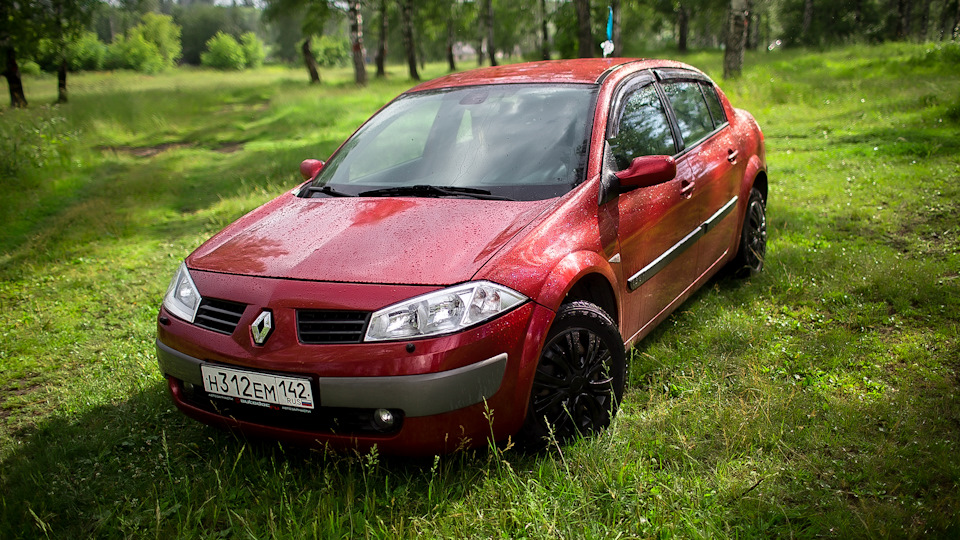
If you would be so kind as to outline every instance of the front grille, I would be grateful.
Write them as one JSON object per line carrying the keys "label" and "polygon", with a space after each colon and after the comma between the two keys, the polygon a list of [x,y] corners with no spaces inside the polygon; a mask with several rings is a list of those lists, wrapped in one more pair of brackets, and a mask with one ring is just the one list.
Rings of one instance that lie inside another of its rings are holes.
{"label": "front grille", "polygon": [[297,319],[298,334],[301,344],[358,343],[362,341],[369,318],[369,312],[349,311],[307,310],[297,310]]}
{"label": "front grille", "polygon": [[236,328],[247,305],[218,299],[204,298],[199,307],[194,322],[197,326],[220,333],[230,335]]}

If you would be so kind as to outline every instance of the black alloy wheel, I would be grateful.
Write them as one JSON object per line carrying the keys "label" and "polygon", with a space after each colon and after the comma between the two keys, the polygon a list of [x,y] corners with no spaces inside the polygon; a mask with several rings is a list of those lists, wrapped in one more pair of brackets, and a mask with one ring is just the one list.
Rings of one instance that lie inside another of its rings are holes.
{"label": "black alloy wheel", "polygon": [[575,301],[561,306],[541,354],[532,386],[526,421],[522,434],[533,446],[541,446],[552,438],[559,442],[566,442],[580,435],[594,434],[607,427],[616,413],[623,393],[625,381],[625,353],[622,339],[614,322],[601,308],[589,302]]}
{"label": "black alloy wheel", "polygon": [[737,256],[732,265],[737,277],[751,277],[762,271],[765,259],[767,239],[767,227],[765,213],[765,202],[760,192],[756,189],[752,189],[747,207]]}

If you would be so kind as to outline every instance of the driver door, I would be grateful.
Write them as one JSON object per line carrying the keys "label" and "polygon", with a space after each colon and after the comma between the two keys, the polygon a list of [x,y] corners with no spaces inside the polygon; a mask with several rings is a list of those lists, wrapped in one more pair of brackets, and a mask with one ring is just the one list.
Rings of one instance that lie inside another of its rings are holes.
{"label": "driver door", "polygon": [[[619,197],[605,204],[616,204],[617,229],[621,260],[622,277],[627,283],[622,305],[624,337],[626,341],[636,340],[649,324],[670,308],[697,277],[697,246],[695,241],[690,242],[688,237],[700,224],[698,212],[691,198],[690,184],[679,171],[677,177],[661,184],[620,193]],[[677,155],[676,137],[666,114],[660,91],[651,79],[648,84],[641,83],[627,89],[615,110],[615,129],[607,141],[605,160],[613,171],[625,170],[634,158],[646,155]]]}

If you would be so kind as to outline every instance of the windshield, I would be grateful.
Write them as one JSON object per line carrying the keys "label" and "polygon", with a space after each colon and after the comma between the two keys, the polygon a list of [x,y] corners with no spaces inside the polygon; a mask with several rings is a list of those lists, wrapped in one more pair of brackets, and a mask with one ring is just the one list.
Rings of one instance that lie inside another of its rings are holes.
{"label": "windshield", "polygon": [[[325,193],[332,189],[341,194],[391,193],[387,188],[435,186],[479,190],[501,197],[519,200],[538,200],[562,195],[581,182],[585,173],[589,130],[592,120],[595,87],[586,85],[521,85],[476,86],[402,95],[365,124],[327,163],[305,194]],[[419,190],[395,191],[391,194],[438,196],[438,191]]]}

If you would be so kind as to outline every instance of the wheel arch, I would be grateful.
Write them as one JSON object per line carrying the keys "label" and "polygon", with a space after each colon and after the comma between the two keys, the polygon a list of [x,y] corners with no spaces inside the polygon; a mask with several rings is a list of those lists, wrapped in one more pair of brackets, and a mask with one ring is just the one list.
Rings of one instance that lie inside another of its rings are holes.
{"label": "wheel arch", "polygon": [[766,170],[762,170],[757,171],[755,178],[752,184],[752,187],[757,189],[761,194],[763,198],[765,205],[767,201],[768,191],[768,182]]}
{"label": "wheel arch", "polygon": [[602,309],[619,325],[620,316],[618,299],[615,290],[616,277],[607,260],[594,251],[580,251],[569,254],[560,261],[549,274],[537,298],[537,302],[555,311],[565,302],[580,300],[589,301]]}
{"label": "wheel arch", "polygon": [[746,168],[740,189],[741,199],[745,202],[749,197],[750,191],[754,188],[758,189],[766,203],[768,191],[768,184],[766,168],[764,164],[758,156],[754,155],[751,158]]}
{"label": "wheel arch", "polygon": [[564,298],[563,303],[578,301],[586,301],[596,305],[608,314],[618,327],[620,318],[617,298],[609,281],[602,275],[598,273],[589,273],[580,277],[568,291]]}

